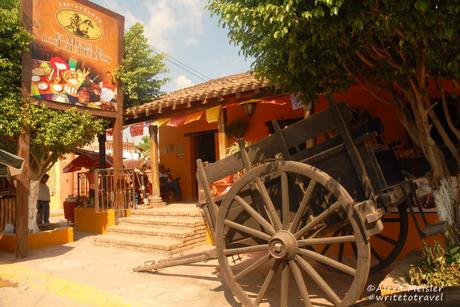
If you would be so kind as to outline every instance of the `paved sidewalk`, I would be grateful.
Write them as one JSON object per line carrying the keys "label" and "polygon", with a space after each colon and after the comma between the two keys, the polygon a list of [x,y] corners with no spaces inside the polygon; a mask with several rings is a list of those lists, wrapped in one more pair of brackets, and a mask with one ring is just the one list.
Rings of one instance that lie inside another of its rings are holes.
{"label": "paved sidewalk", "polygon": [[217,275],[217,260],[204,263],[168,268],[157,274],[141,273],[132,272],[133,268],[149,260],[161,258],[159,256],[131,251],[100,247],[93,244],[94,236],[88,235],[75,242],[60,246],[31,251],[28,258],[17,261],[13,254],[0,252],[0,307],[63,306],[178,306],[226,306],[237,305],[230,292],[223,287]]}

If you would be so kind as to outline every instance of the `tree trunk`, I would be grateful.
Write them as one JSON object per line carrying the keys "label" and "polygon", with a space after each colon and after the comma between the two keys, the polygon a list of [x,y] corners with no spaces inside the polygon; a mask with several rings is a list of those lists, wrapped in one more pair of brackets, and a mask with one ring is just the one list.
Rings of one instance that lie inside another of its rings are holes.
{"label": "tree trunk", "polygon": [[[411,121],[417,129],[416,137],[419,137],[414,142],[420,145],[425,157],[429,163],[432,171],[433,193],[435,204],[438,212],[439,220],[448,222],[448,230],[446,236],[450,242],[458,242],[459,238],[459,222],[456,217],[458,209],[458,193],[455,192],[457,188],[454,180],[452,179],[448,168],[446,159],[439,146],[431,136],[431,130],[432,126],[429,115],[432,105],[426,103],[425,98],[420,94],[427,89],[420,89],[412,84],[412,92],[404,92],[405,100],[409,102],[413,117],[403,115],[406,120]],[[410,137],[415,137],[411,133]]]}
{"label": "tree trunk", "polygon": [[28,209],[29,212],[28,217],[28,228],[30,232],[38,232],[39,230],[37,223],[37,205],[40,181],[38,180],[30,180],[30,188],[29,192]]}

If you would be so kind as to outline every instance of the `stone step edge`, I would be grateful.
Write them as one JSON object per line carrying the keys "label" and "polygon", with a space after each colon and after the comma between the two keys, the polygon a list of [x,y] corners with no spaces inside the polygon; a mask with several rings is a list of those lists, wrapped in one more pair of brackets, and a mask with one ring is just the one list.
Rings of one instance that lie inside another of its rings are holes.
{"label": "stone step edge", "polygon": [[168,237],[168,236],[181,238],[191,236],[197,234],[201,234],[205,235],[207,230],[203,229],[205,228],[196,230],[191,228],[179,229],[184,231],[179,232],[173,231],[169,228],[160,229],[151,227],[135,228],[127,228],[113,227],[106,228],[108,233],[116,233],[131,234],[135,235],[142,234],[163,237]]}
{"label": "stone step edge", "polygon": [[132,246],[127,246],[120,244],[115,243],[115,244],[111,243],[101,242],[94,243],[98,246],[114,248],[129,250],[151,254],[159,255],[163,256],[167,258],[175,256],[182,254],[186,251],[192,249],[196,247],[205,246],[207,245],[206,242],[199,242],[195,244],[191,244],[174,250],[168,251],[167,251],[156,249],[142,247]]}
{"label": "stone step edge", "polygon": [[203,217],[202,213],[200,211],[194,212],[189,212],[169,211],[164,211],[166,212],[160,211],[131,211],[131,216],[156,216],[161,217],[165,216],[178,217],[185,217],[183,218],[195,217],[199,218]]}

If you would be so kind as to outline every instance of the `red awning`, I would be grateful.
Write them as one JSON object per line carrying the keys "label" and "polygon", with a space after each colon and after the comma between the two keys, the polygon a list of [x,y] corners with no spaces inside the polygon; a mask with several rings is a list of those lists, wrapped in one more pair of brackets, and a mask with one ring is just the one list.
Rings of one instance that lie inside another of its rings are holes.
{"label": "red awning", "polygon": [[[64,167],[63,172],[66,173],[78,171],[84,168],[88,169],[95,168],[99,168],[99,153],[97,152],[83,151],[79,151],[78,154],[79,156],[73,160],[68,164]],[[112,167],[113,163],[112,158],[106,155],[105,163],[105,167],[108,168]]]}

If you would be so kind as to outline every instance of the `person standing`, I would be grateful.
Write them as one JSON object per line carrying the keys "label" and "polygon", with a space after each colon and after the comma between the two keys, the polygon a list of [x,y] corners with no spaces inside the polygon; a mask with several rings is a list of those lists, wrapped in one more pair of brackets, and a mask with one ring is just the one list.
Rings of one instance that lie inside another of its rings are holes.
{"label": "person standing", "polygon": [[39,193],[37,205],[38,213],[38,223],[41,224],[45,223],[49,223],[50,207],[50,192],[49,188],[46,183],[49,178],[49,175],[45,174],[40,182],[39,187]]}

